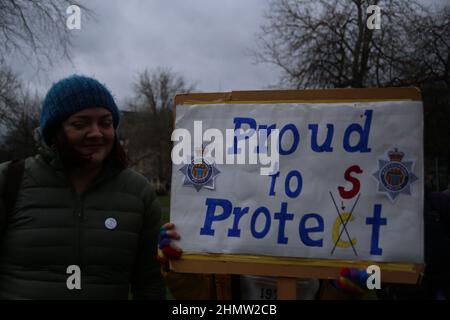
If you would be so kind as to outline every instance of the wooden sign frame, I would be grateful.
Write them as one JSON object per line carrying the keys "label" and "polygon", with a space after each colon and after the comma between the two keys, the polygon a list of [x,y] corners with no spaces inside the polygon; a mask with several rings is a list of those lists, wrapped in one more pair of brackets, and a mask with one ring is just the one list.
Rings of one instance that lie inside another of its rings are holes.
{"label": "wooden sign frame", "polygon": [[[365,268],[370,265],[375,264],[380,266],[383,282],[416,284],[423,274],[424,265],[420,264],[338,260],[330,259],[319,259],[272,257],[220,254],[184,254],[180,260],[170,260],[171,268],[174,272],[187,273],[256,275],[278,277],[278,299],[296,299],[296,278],[337,279],[342,267],[359,268]],[[174,110],[175,115],[176,108],[185,105],[206,104],[278,103],[323,103],[401,101],[421,101],[421,94],[418,88],[354,88],[348,89],[291,90],[239,91],[211,93],[198,93],[180,94],[175,97]]]}

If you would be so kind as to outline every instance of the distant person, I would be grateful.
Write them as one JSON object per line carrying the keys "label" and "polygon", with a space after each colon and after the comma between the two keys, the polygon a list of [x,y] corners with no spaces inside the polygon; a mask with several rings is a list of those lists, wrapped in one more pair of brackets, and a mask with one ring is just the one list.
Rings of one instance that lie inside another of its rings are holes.
{"label": "distant person", "polygon": [[[155,259],[160,218],[160,209],[154,193],[147,179],[127,167],[127,158],[117,138],[116,130],[119,123],[119,111],[111,94],[106,87],[95,79],[83,76],[73,75],[54,84],[48,92],[43,103],[37,135],[39,154],[21,161],[2,163],[0,169],[0,299],[128,299],[130,288],[133,299],[163,299],[165,290],[159,266]],[[76,267],[80,272],[77,280]]]}
{"label": "distant person", "polygon": [[426,192],[425,197],[425,210],[424,214],[425,222],[425,259],[426,267],[423,281],[424,297],[431,299],[450,299],[450,270],[448,266],[450,259],[450,194],[443,192]]}

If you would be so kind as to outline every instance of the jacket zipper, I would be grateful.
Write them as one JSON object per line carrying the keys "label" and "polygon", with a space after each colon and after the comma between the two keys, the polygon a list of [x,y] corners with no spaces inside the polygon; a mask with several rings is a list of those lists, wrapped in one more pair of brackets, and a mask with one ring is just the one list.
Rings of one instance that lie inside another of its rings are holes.
{"label": "jacket zipper", "polygon": [[79,194],[78,195],[74,189],[72,189],[73,194],[75,199],[75,223],[76,231],[75,229],[76,260],[76,265],[80,268],[81,274],[81,288],[83,288],[83,276],[84,268],[82,256],[82,230],[83,212],[82,199]]}

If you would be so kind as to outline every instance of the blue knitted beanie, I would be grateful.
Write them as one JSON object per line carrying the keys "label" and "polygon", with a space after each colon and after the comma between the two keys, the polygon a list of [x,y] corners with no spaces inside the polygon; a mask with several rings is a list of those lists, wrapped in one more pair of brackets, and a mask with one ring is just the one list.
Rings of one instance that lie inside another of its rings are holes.
{"label": "blue knitted beanie", "polygon": [[110,111],[113,119],[114,129],[118,126],[120,117],[118,108],[109,90],[97,80],[89,77],[78,75],[72,75],[55,83],[48,92],[44,100],[40,117],[39,130],[46,143],[50,145],[51,139],[62,122],[72,115],[84,109],[95,107],[101,107]]}

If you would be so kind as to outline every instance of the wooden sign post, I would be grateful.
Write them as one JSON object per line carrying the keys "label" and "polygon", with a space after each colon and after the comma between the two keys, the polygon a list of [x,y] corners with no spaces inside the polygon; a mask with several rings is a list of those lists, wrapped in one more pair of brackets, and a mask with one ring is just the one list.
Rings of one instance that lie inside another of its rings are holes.
{"label": "wooden sign post", "polygon": [[[245,253],[247,248],[241,248],[239,252],[230,252],[231,248],[220,252],[208,251],[208,242],[219,230],[206,229],[207,222],[200,223],[206,231],[192,240],[193,246],[199,245],[199,251],[193,252],[190,247],[186,250],[181,260],[171,262],[171,267],[175,272],[188,273],[255,275],[278,277],[278,299],[296,299],[296,278],[336,279],[342,267],[363,268],[375,264],[381,268],[383,282],[416,284],[423,271],[423,223],[416,212],[413,218],[406,218],[411,227],[417,227],[417,231],[405,229],[405,237],[414,237],[414,232],[417,232],[417,249],[411,249],[411,259],[402,256],[401,252],[380,260],[381,254],[389,254],[387,248],[379,248],[376,236],[372,233],[372,238],[367,237],[370,248],[358,250],[365,252],[363,256],[358,255],[354,247],[360,244],[353,240],[340,242],[343,259],[337,259],[335,255],[325,259],[323,255],[313,256],[296,256],[271,254]],[[343,113],[360,103],[372,104],[374,114],[377,110],[377,103],[421,102],[420,92],[414,88],[384,88],[382,89],[340,89],[318,90],[256,91],[242,91],[222,93],[198,93],[177,95],[175,99],[175,111],[188,106],[215,105],[280,105],[279,108],[283,108],[283,104],[347,104],[349,109],[342,110]],[[407,162],[401,167],[402,160],[393,159],[392,167],[383,167],[375,173],[367,173],[372,179],[370,188],[377,189],[371,196],[380,201],[386,201],[385,207],[390,205],[395,206],[413,193],[419,207],[423,200],[423,189],[418,185],[423,184],[421,166],[415,167],[415,172]],[[184,205],[177,204],[177,192],[183,191],[175,175],[179,174],[179,168],[174,166],[172,184],[171,219],[179,230],[185,228],[185,222],[199,217],[194,217],[192,212],[179,213],[185,209]],[[394,226],[392,221],[382,220],[386,214],[381,204],[369,207],[374,213],[374,218],[367,215],[359,219],[368,226],[377,218],[379,223],[376,228],[372,223],[372,231],[376,231],[377,235],[382,232],[384,236],[389,236],[399,242],[399,246],[405,246],[396,234],[400,229],[396,226],[390,229],[385,225]],[[327,238],[321,242],[310,233],[311,237],[306,237],[312,250],[319,247],[322,249]],[[334,228],[342,235],[344,230],[340,228],[345,224],[336,205],[342,224],[336,219]],[[193,190],[190,202],[197,202],[196,196],[209,190]],[[332,242],[335,248],[339,243],[333,234]],[[314,230],[324,229],[323,225],[318,216],[319,226]],[[263,231],[255,229],[255,233],[261,238]],[[388,148],[392,145],[386,141],[379,141]],[[349,142],[350,148],[354,148],[355,142]],[[365,128],[359,130],[369,130],[366,120]],[[345,185],[342,190],[348,190],[349,185]],[[422,163],[424,159],[416,159],[418,163]],[[178,218],[180,214],[191,215]],[[396,215],[388,219],[399,219]],[[350,244],[355,252],[354,259],[353,255]],[[380,159],[381,163],[391,163]],[[395,137],[397,133],[393,132],[391,136]],[[324,197],[329,195],[326,189]],[[187,236],[181,232],[182,238]],[[418,157],[424,155],[418,152]],[[377,159],[373,159],[376,166]],[[202,206],[206,202],[202,199]],[[325,171],[333,168],[324,168]],[[339,147],[336,142],[335,149]],[[415,180],[420,180],[414,185]],[[306,241],[302,236],[302,242]],[[342,249],[346,246],[350,249]],[[303,183],[307,183],[304,178]],[[231,223],[226,226],[231,227]]]}

